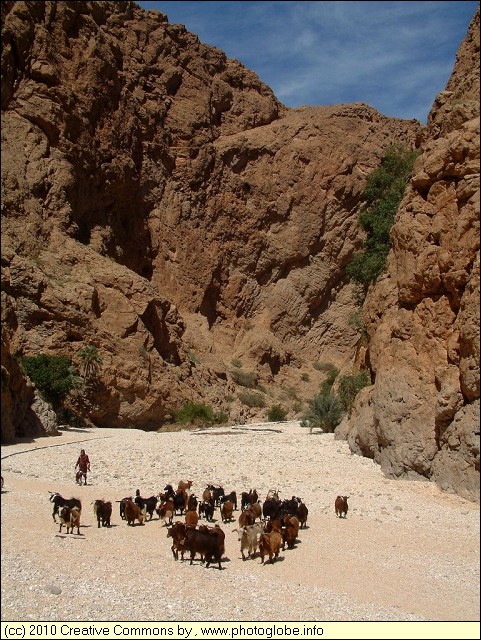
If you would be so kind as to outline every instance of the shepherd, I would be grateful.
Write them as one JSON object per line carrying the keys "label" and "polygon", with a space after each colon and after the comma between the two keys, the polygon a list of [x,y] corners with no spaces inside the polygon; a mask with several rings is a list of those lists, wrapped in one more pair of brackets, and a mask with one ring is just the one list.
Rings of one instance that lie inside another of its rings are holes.
{"label": "shepherd", "polygon": [[76,482],[82,486],[82,479],[84,480],[83,484],[87,486],[87,472],[90,472],[90,462],[89,457],[86,453],[84,449],[81,449],[80,455],[75,466],[76,470],[78,466],[78,470],[76,473]]}

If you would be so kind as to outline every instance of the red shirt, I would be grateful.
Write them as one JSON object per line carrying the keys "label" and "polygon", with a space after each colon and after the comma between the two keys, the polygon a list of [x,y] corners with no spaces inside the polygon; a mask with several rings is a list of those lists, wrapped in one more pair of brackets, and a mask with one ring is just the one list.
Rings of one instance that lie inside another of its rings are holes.
{"label": "red shirt", "polygon": [[90,464],[89,458],[87,454],[82,454],[84,455],[80,455],[77,461],[77,465],[79,466],[79,470],[83,472],[87,472],[89,464]]}

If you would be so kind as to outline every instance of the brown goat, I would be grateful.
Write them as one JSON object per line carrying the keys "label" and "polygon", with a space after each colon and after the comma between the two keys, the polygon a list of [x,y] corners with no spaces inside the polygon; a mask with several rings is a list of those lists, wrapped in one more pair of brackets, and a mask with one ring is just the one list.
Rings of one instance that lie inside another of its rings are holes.
{"label": "brown goat", "polygon": [[138,520],[139,524],[142,525],[144,524],[145,514],[145,510],[142,510],[131,498],[125,502],[125,516],[128,525],[134,526],[135,520]]}
{"label": "brown goat", "polygon": [[246,510],[242,511],[240,515],[238,520],[239,524],[239,528],[241,529],[247,526],[254,524],[255,518],[255,516],[253,512],[249,509],[244,509]]}
{"label": "brown goat", "polygon": [[297,538],[300,525],[298,518],[294,516],[285,515],[283,521],[284,527],[282,531],[282,539],[283,541],[282,548],[284,551],[286,543],[289,549],[293,549],[295,542]]}
{"label": "brown goat", "polygon": [[186,525],[178,520],[168,529],[167,533],[167,537],[171,537],[173,541],[171,548],[173,555],[174,559],[178,561],[179,551],[180,551],[182,561],[184,558],[184,554],[186,550],[183,545],[183,541],[186,536]]}
{"label": "brown goat", "polygon": [[171,525],[173,520],[174,510],[174,504],[173,500],[167,500],[160,503],[159,507],[156,508],[156,511],[160,519],[164,521],[164,525]]}
{"label": "brown goat", "polygon": [[349,496],[337,496],[336,500],[335,501],[335,510],[336,516],[345,518],[347,514],[348,508],[348,500]]}
{"label": "brown goat", "polygon": [[225,523],[232,520],[233,518],[233,507],[234,507],[233,503],[229,500],[225,502],[224,502],[221,507],[221,514],[222,522]]}
{"label": "brown goat", "polygon": [[67,534],[72,533],[75,526],[77,529],[77,534],[80,535],[79,527],[80,523],[80,510],[76,507],[71,508],[63,507],[60,512],[59,517],[60,526],[59,531],[60,533],[62,530],[62,526],[65,526],[67,530]]}
{"label": "brown goat", "polygon": [[210,535],[215,535],[219,540],[221,552],[222,556],[225,552],[225,533],[217,523],[214,527],[210,527],[206,525],[202,524],[203,525],[199,525],[198,530],[202,532],[208,533]]}
{"label": "brown goat", "polygon": [[254,516],[254,521],[258,519],[260,522],[262,519],[262,507],[260,503],[261,502],[253,502],[248,508],[248,509]]}
{"label": "brown goat", "polygon": [[260,535],[259,542],[259,553],[261,557],[261,564],[264,564],[264,559],[267,554],[271,563],[274,563],[280,552],[282,541],[281,533],[277,531],[273,531],[270,533],[264,533]]}
{"label": "brown goat", "polygon": [[187,527],[195,528],[198,524],[199,516],[196,510],[188,510],[185,514],[185,523]]}

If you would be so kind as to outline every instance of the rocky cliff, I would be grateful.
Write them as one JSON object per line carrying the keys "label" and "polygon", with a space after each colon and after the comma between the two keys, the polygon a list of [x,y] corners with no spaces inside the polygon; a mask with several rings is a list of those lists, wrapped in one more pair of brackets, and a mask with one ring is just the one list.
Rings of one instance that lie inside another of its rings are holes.
{"label": "rocky cliff", "polygon": [[435,100],[421,146],[422,153],[415,165],[411,182],[400,208],[392,234],[393,245],[386,274],[370,290],[364,306],[364,314],[369,336],[368,358],[376,381],[372,387],[363,391],[358,399],[348,436],[351,449],[378,461],[389,477],[432,477],[442,488],[479,500],[479,211],[479,9],[458,52],[455,68],[445,90]]}
{"label": "rocky cliff", "polygon": [[[329,362],[340,368],[351,367],[359,337],[348,319],[358,306],[355,289],[346,279],[343,268],[364,239],[356,221],[366,179],[390,144],[400,142],[411,147],[423,140],[425,150],[435,135],[446,137],[444,116],[432,121],[425,133],[417,122],[386,118],[365,104],[287,109],[254,74],[215,48],[205,46],[181,25],[170,25],[163,13],[142,11],[134,2],[3,2],[2,7],[2,367],[2,402],[11,403],[8,424],[2,423],[2,440],[25,431],[25,412],[15,411],[16,396],[10,355],[65,354],[78,366],[80,348],[94,344],[103,358],[98,380],[81,407],[85,419],[103,426],[158,428],[187,400],[208,402],[235,420],[264,415],[273,403],[282,403],[294,418],[317,390],[324,375],[316,365]],[[371,292],[366,307],[372,343],[368,349],[377,387],[383,376],[376,354],[387,350],[380,338],[389,309],[382,295]],[[238,399],[237,368],[257,377],[266,408],[250,407]],[[470,275],[472,263],[457,256],[449,286],[454,297],[460,264]],[[426,285],[417,301],[439,300]],[[463,112],[461,128],[469,120],[457,101],[448,116]],[[395,238],[402,236],[402,214],[395,228]],[[415,174],[429,175],[429,166],[419,165]],[[421,240],[411,251],[417,260],[422,251]],[[460,362],[472,372],[472,362],[463,355]],[[464,351],[475,335],[461,337]],[[392,305],[397,285],[386,294]],[[459,151],[465,164],[472,151]],[[461,100],[474,87],[465,84]],[[362,441],[352,430],[350,441]],[[452,314],[443,324],[454,326]],[[429,478],[431,469],[418,470]]]}

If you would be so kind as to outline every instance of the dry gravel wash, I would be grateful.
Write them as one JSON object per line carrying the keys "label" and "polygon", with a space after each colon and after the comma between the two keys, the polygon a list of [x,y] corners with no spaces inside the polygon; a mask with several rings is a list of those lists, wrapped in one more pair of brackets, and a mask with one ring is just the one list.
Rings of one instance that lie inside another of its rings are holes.
{"label": "dry gravel wash", "polygon": [[[311,434],[294,422],[167,433],[147,433],[135,430],[96,429],[64,432],[61,436],[2,446],[2,473],[6,481],[1,499],[2,529],[2,621],[298,621],[479,621],[480,594],[479,567],[479,505],[439,491],[432,483],[388,480],[374,462],[351,454],[345,441],[335,441],[332,434]],[[234,522],[226,525],[226,558],[222,569],[173,560],[166,528],[156,517],[142,526],[129,527],[120,517],[115,503],[112,528],[97,528],[91,504],[96,497],[116,501],[140,488],[144,496],[159,492],[167,484],[183,479],[191,479],[198,493],[209,483],[222,484],[227,491],[255,488],[263,498],[270,488],[279,488],[281,497],[301,496],[309,507],[308,525],[293,550],[285,550],[274,565],[261,565],[259,557],[242,562]],[[58,491],[66,497],[77,496],[83,500],[81,536],[60,534],[52,519],[48,491]],[[79,487],[74,483],[74,465],[82,445],[92,460],[91,486]],[[350,495],[350,509],[345,521],[335,517],[333,505],[337,494]]]}

